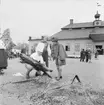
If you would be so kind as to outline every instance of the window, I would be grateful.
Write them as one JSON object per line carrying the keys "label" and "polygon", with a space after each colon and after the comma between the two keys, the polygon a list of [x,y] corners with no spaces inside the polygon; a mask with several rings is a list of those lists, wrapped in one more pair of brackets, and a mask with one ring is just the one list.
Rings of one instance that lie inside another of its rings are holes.
{"label": "window", "polygon": [[69,44],[65,46],[65,51],[70,51],[70,44]]}
{"label": "window", "polygon": [[86,50],[87,49],[91,48],[89,49],[93,50],[93,48],[92,44],[87,44],[86,46]]}
{"label": "window", "polygon": [[77,43],[75,45],[75,52],[80,52],[80,45],[81,44]]}

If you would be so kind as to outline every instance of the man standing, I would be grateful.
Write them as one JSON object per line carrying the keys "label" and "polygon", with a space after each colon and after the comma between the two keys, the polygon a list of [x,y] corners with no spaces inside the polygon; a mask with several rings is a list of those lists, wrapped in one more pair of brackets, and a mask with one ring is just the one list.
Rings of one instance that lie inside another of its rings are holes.
{"label": "man standing", "polygon": [[51,51],[47,41],[47,38],[45,36],[41,42],[44,43],[44,49],[42,55],[44,61],[47,67],[49,67],[49,63],[48,59],[51,54]]}
{"label": "man standing", "polygon": [[82,51],[80,53],[80,63],[81,61],[84,62],[85,58],[85,52],[83,48]]}
{"label": "man standing", "polygon": [[55,37],[52,38],[53,45],[51,47],[51,55],[53,59],[54,60],[55,60],[56,65],[58,72],[58,77],[55,78],[58,80],[62,79],[62,68],[60,68],[64,65],[66,65],[66,59],[67,55],[64,49],[63,45],[62,45],[58,43],[58,39]]}
{"label": "man standing", "polygon": [[91,52],[92,54],[90,47],[88,50],[88,60],[90,64],[91,62]]}
{"label": "man standing", "polygon": [[99,58],[98,57],[98,52],[96,48],[95,53],[95,59]]}
{"label": "man standing", "polygon": [[[44,37],[42,41],[38,43],[38,44],[35,50],[37,51],[37,49],[41,50],[41,48],[44,44],[44,47],[42,53],[43,60],[45,63],[46,67],[49,67],[49,63],[48,58],[51,54],[51,51],[48,45],[47,38],[48,37]],[[36,76],[38,76],[39,73],[36,72]],[[45,75],[44,72],[43,75]],[[38,47],[39,46],[41,47]]]}
{"label": "man standing", "polygon": [[86,50],[85,54],[86,58],[86,62],[88,62],[89,58],[88,60],[88,50]]}

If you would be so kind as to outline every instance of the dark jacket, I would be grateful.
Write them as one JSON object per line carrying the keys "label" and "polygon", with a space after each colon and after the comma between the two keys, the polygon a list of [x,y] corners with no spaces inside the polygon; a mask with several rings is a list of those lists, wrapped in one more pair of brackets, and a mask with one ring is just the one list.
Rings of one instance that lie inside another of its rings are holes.
{"label": "dark jacket", "polygon": [[48,66],[48,53],[47,49],[44,49],[42,55],[43,59],[46,64],[47,68]]}
{"label": "dark jacket", "polygon": [[86,52],[85,51],[81,51],[80,56],[80,58],[85,59],[85,54]]}

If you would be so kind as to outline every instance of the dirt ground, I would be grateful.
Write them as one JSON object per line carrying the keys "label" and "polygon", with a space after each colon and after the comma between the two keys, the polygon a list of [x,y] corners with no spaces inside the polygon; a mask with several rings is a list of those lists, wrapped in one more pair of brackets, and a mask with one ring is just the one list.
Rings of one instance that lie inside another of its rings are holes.
{"label": "dirt ground", "polygon": [[61,81],[58,82],[53,79],[49,79],[49,78],[45,76],[43,77],[32,78],[28,80],[26,80],[10,83],[2,84],[0,87],[0,105],[104,105],[104,90],[94,90],[91,86],[90,84],[83,84],[76,82],[73,84],[68,83],[68,81],[65,82]]}
{"label": "dirt ground", "polygon": [[[53,79],[49,79],[49,78],[45,76],[41,77],[35,77],[33,76],[28,80],[25,79],[25,74],[26,70],[25,71],[24,65],[20,64],[18,59],[16,59],[9,61],[9,66],[7,72],[6,70],[4,76],[0,76],[0,105],[104,105],[104,89],[103,85],[104,81],[104,77],[103,72],[104,68],[103,64],[104,59],[101,58],[101,60],[96,60],[98,61],[93,60],[91,64],[81,63],[80,64],[79,60],[69,59],[68,62],[63,71],[63,79],[60,81],[56,81],[54,78],[55,74],[57,74],[56,70],[54,70],[54,72],[52,75]],[[71,83],[73,76],[75,73],[79,76],[82,83],[78,83],[76,80],[72,85]],[[12,75],[16,73],[17,73],[19,72],[24,75],[23,77],[16,77]],[[55,67],[51,61],[50,66],[51,67]],[[96,86],[97,88],[94,87]]]}

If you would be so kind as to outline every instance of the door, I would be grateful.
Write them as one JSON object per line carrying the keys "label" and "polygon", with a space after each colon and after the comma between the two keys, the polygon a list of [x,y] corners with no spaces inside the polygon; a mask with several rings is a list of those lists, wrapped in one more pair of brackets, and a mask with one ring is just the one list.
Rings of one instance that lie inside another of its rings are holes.
{"label": "door", "polygon": [[97,45],[95,46],[97,50],[99,55],[103,55],[103,46],[101,45]]}

